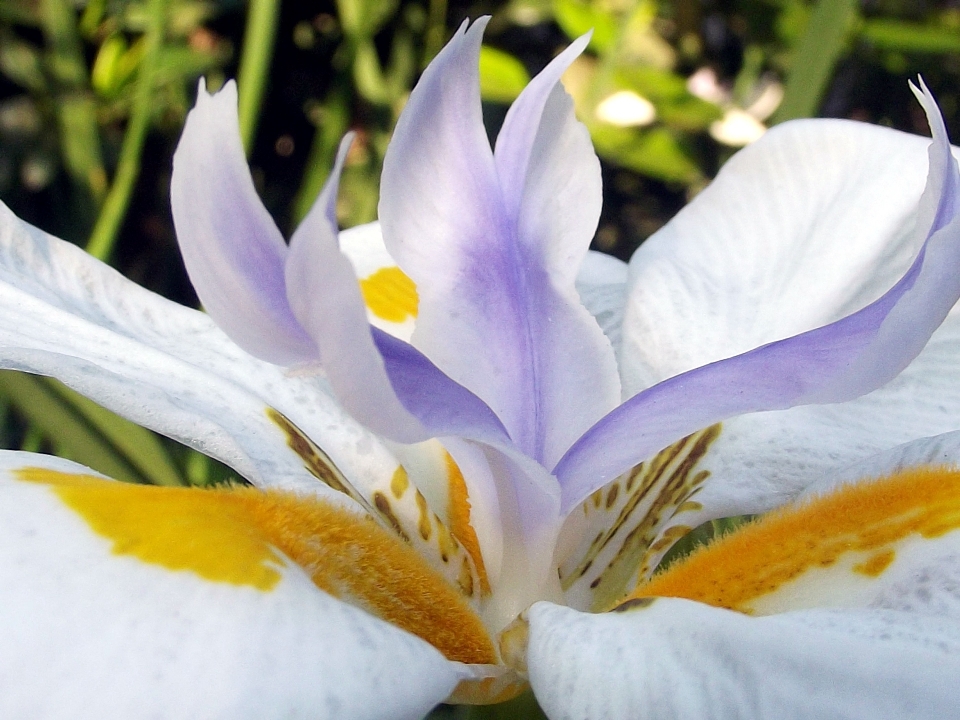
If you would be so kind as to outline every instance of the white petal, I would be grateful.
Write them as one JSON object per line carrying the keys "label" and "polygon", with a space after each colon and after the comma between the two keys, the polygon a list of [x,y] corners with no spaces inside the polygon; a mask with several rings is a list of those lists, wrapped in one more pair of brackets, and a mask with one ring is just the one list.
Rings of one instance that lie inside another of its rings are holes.
{"label": "white petal", "polygon": [[361,427],[334,402],[319,378],[287,377],[280,368],[252,358],[233,344],[206,315],[178,305],[142,289],[77,248],[19,221],[6,207],[0,208],[0,365],[53,376],[119,414],[222,460],[257,485],[300,489],[342,499],[344,495],[329,491],[305,468],[305,460],[290,447],[291,439],[267,414],[271,407],[282,413],[329,455],[333,464],[359,488],[389,481],[398,463],[373,434]]}
{"label": "white petal", "polygon": [[615,257],[591,250],[585,257],[576,281],[576,286],[581,301],[600,326],[617,355],[620,350],[623,319],[627,295],[627,265]]}
{"label": "white petal", "polygon": [[631,287],[625,322],[621,365],[628,394],[679,373],[833,321],[877,299],[905,272],[924,238],[913,234],[918,203],[928,173],[927,139],[858,123],[818,120],[779,125],[733,158],[704,192],[637,251],[631,262]]}
{"label": "white petal", "polygon": [[[705,515],[685,517],[684,522],[693,524],[714,517],[761,512],[792,499],[811,485],[837,476],[844,467],[855,466],[873,456],[919,438],[939,435],[960,428],[960,376],[957,372],[957,359],[960,355],[960,310],[955,309],[932,337],[925,349],[900,375],[885,386],[856,400],[833,405],[797,407],[789,410],[746,415],[724,421],[720,435],[701,464],[711,475],[696,499],[705,506]],[[872,477],[897,467],[883,464],[874,472],[867,466],[857,477]]]}
{"label": "white petal", "polygon": [[953,716],[960,701],[956,678],[960,672],[960,624],[942,618],[883,610],[814,610],[756,619],[684,600],[660,598],[647,605],[638,603],[625,612],[590,615],[542,602],[531,608],[528,665],[533,689],[550,720],[637,718],[649,720],[701,720],[705,718],[736,718],[740,720],[906,718],[930,720]]}
{"label": "white petal", "polygon": [[173,570],[112,549],[110,540],[98,534],[48,486],[13,479],[8,471],[24,464],[68,471],[63,461],[47,462],[43,456],[5,453],[0,458],[0,607],[0,716],[12,718],[290,718],[419,718],[452,690],[462,672],[428,644],[319,591],[299,568],[289,562],[279,568],[282,578],[270,589],[206,579],[189,570]]}

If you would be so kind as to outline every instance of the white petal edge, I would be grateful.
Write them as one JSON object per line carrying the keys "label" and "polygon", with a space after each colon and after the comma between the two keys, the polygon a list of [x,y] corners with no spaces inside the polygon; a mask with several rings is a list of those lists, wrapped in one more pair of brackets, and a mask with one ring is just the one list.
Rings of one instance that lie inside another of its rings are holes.
{"label": "white petal edge", "polygon": [[793,122],[778,126],[729,161],[714,182],[636,252],[630,262],[630,287],[620,359],[626,394],[630,395],[670,376],[833,321],[877,299],[904,273],[924,239],[914,234],[916,209],[927,176],[929,139],[848,121],[817,120]]}
{"label": "white petal edge", "polygon": [[940,617],[885,610],[812,610],[760,618],[754,618],[681,599],[657,598],[652,604],[620,613],[590,615],[547,603],[538,603],[529,610],[530,642],[527,656],[531,685],[550,720],[611,720],[625,718],[652,720],[702,720],[706,718],[749,720],[801,720],[887,718],[926,720],[953,716],[960,701],[956,678],[960,672],[960,624]]}

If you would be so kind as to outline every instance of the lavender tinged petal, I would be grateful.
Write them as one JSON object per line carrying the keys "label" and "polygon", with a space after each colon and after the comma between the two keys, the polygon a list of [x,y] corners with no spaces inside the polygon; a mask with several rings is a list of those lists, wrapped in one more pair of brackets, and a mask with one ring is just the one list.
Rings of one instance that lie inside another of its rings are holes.
{"label": "lavender tinged petal", "polygon": [[582,305],[574,284],[598,222],[602,197],[599,165],[586,128],[575,119],[572,101],[559,83],[561,75],[583,49],[590,37],[584,36],[560,55],[531,82],[511,108],[500,133],[494,156],[507,213],[515,233],[511,248],[517,259],[515,266],[527,271],[517,284],[523,304],[525,327],[519,329],[528,342],[536,396],[532,399],[534,455],[548,466],[554,464],[574,440],[621,401],[619,377],[612,347],[588,311]]}
{"label": "lavender tinged petal", "polygon": [[494,444],[510,444],[510,438],[493,411],[474,394],[445,375],[414,347],[377,328],[370,327],[374,342],[381,356],[394,391],[406,409],[419,419],[431,436],[451,435]]}
{"label": "lavender tinged petal", "polygon": [[174,159],[171,187],[171,203],[176,232],[188,274],[205,309],[236,343],[256,357],[278,364],[289,365],[316,357],[314,345],[294,318],[287,302],[282,268],[287,249],[282,236],[256,194],[245,159],[238,128],[236,86],[231,80],[216,94],[208,94],[201,79],[196,106],[189,114]]}
{"label": "lavender tinged petal", "polygon": [[329,180],[311,210],[292,237],[287,264],[287,291],[295,316],[315,341],[320,353],[320,363],[340,402],[354,417],[379,434],[400,442],[415,442],[439,435],[460,435],[483,441],[509,443],[509,437],[492,411],[474,395],[451,380],[413,347],[368,324],[367,314],[352,265],[338,247],[335,208],[338,180],[352,136],[348,136],[341,144],[337,162]]}
{"label": "lavender tinged petal", "polygon": [[960,296],[960,219],[956,212],[960,176],[935,104],[928,91],[920,99],[929,116],[933,134],[929,180],[920,203],[920,218],[934,223],[918,229],[929,234],[914,264],[894,287],[871,305],[835,323],[678,375],[636,395],[590,429],[567,453],[554,470],[563,487],[563,509],[569,510],[610,479],[674,441],[698,429],[727,418],[749,412],[783,409],[804,404],[843,402],[860,396],[889,382],[915,358]]}
{"label": "lavender tinged petal", "polygon": [[429,438],[427,432],[399,401],[390,383],[383,362],[373,342],[362,298],[352,266],[338,248],[335,206],[339,177],[352,137],[348,135],[342,142],[334,170],[314,205],[292,237],[285,271],[287,295],[293,312],[298,321],[315,342],[319,352],[319,360],[340,402],[350,414],[376,433],[400,442],[417,442]]}
{"label": "lavender tinged petal", "polygon": [[[477,64],[484,20],[467,30],[463,27],[425,73],[406,106],[384,163],[380,216],[389,252],[417,285],[420,303],[413,343],[445,373],[485,401],[499,417],[516,445],[533,458],[551,463],[587,427],[615,404],[617,382],[611,349],[591,317],[581,307],[572,282],[595,226],[599,203],[598,166],[583,128],[573,119],[568,100],[555,82],[579,48],[558,59],[525,93],[507,128],[502,163],[510,176],[502,188],[481,121]],[[599,369],[587,378],[579,369],[586,365]],[[582,213],[563,230],[573,208]],[[552,214],[557,216],[556,224],[541,218]],[[545,249],[558,241],[560,250]]]}
{"label": "lavender tinged petal", "polygon": [[516,318],[522,313],[513,289],[502,281],[515,272],[503,252],[507,229],[492,154],[482,123],[478,79],[478,55],[486,19],[481,19],[467,30],[465,23],[422,75],[401,116],[384,161],[379,212],[386,247],[402,270],[418,285],[419,309],[413,341],[444,373],[482,398],[496,413],[513,436],[521,420],[520,399],[532,397],[524,339],[517,337]]}

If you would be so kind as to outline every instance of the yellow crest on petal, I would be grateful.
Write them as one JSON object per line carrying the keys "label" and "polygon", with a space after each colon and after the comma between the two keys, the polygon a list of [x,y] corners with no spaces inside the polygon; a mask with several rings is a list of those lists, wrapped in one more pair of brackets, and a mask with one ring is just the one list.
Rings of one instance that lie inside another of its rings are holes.
{"label": "yellow crest on petal", "polygon": [[349,511],[313,497],[246,487],[211,489],[157,487],[114,482],[93,476],[64,473],[38,468],[14,471],[19,480],[46,485],[97,534],[112,542],[112,553],[175,571],[190,571],[211,582],[250,586],[267,592],[283,579],[283,568],[294,561],[323,591],[425,639],[452,660],[482,664],[497,662],[495,647],[479,616],[469,606],[460,593],[401,539],[378,525],[371,517]]}
{"label": "yellow crest on petal", "polygon": [[765,614],[806,607],[846,605],[887,572],[896,567],[900,552],[906,545],[933,541],[960,528],[960,471],[944,468],[917,468],[882,479],[844,486],[832,493],[779,510],[707,546],[636,589],[629,598],[661,596],[679,597],[753,614]]}
{"label": "yellow crest on petal", "polygon": [[113,554],[134,557],[146,563],[174,570],[189,570],[209,581],[251,586],[261,591],[269,591],[282,579],[279,571],[286,563],[258,531],[245,504],[234,501],[230,493],[182,488],[162,488],[109,481],[94,476],[69,474],[38,468],[26,468],[14,472],[21,480],[49,485],[65,505],[77,513],[95,533],[111,541]]}

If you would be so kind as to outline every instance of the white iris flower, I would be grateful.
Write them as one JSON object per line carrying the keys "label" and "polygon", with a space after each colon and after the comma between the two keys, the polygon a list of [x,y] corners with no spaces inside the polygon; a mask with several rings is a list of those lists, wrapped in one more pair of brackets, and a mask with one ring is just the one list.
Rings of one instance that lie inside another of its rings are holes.
{"label": "white iris flower", "polygon": [[[190,490],[123,485],[62,460],[7,451],[0,459],[0,717],[416,718],[441,701],[493,702],[531,686],[550,718],[947,718],[960,704],[960,474],[948,469],[960,453],[960,328],[960,178],[934,98],[918,90],[934,141],[852,122],[813,119],[778,126],[730,161],[713,184],[635,254],[629,265],[588,251],[602,205],[599,161],[558,79],[587,43],[580,38],[536,77],[513,105],[492,151],[482,126],[477,66],[484,20],[461,29],[425,72],[402,114],[385,161],[378,224],[337,233],[334,204],[347,145],[315,206],[287,245],[256,195],[240,144],[234,84],[211,96],[202,86],[175,158],[171,203],[185,264],[209,316],[154,296],[78,250],[0,211],[0,364],[55,377],[115,411],[228,463],[258,489]],[[806,498],[650,581],[661,556],[686,531],[712,518],[770,510]]]}

